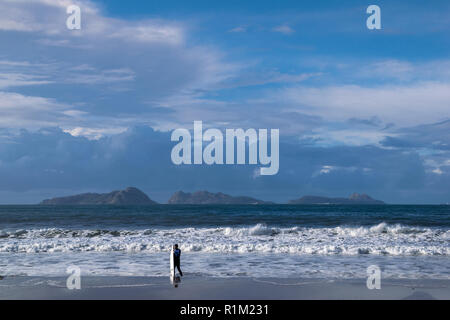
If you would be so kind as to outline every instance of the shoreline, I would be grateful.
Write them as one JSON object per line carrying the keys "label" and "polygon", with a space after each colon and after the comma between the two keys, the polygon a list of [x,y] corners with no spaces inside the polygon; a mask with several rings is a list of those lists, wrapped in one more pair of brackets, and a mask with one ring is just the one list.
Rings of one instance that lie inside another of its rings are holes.
{"label": "shoreline", "polygon": [[420,279],[416,280],[400,279],[382,279],[380,290],[369,290],[366,286],[366,279],[338,280],[316,279],[256,278],[247,277],[237,278],[188,277],[184,276],[178,288],[174,288],[171,284],[168,277],[149,277],[85,276],[81,278],[81,290],[70,290],[66,288],[66,277],[27,277],[23,276],[7,277],[0,281],[0,300],[126,300],[130,299],[143,300],[292,300],[399,300],[405,299],[420,300],[450,300],[450,280],[436,280]]}

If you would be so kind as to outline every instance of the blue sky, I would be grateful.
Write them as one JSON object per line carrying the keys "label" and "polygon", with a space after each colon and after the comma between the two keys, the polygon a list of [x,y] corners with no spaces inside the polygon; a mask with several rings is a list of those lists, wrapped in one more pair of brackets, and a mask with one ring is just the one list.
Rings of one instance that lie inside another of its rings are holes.
{"label": "blue sky", "polygon": [[[157,201],[165,202],[174,191],[206,190],[248,195],[281,202],[308,194],[331,196],[347,196],[353,192],[363,192],[392,203],[450,203],[450,3],[446,1],[225,1],[136,1],[0,0],[0,203],[35,203],[44,198],[88,191],[101,192],[131,186],[139,187]],[[170,160],[170,131],[180,127],[191,128],[194,120],[203,120],[204,126],[222,128],[280,128],[280,170],[277,176],[255,176],[256,166],[174,166]],[[66,29],[66,7],[71,4],[79,5],[82,12],[82,30]],[[381,7],[382,30],[368,30],[366,9],[372,3]]]}

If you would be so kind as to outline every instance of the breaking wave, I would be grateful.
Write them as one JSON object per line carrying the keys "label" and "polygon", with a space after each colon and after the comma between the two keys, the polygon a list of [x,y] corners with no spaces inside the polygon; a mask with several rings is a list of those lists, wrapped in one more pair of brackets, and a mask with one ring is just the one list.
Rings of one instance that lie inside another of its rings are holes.
{"label": "breaking wave", "polygon": [[196,228],[120,230],[81,230],[53,228],[18,230],[0,230],[0,252],[26,253],[79,252],[142,252],[155,253],[167,251],[171,243],[179,242],[183,252],[227,253],[281,253],[299,255],[307,254],[336,255],[389,255],[398,256],[403,255],[446,256],[450,255],[450,229],[417,227],[381,223],[370,227],[343,226],[314,228],[302,227],[282,228],[272,227],[262,224],[244,227]]}

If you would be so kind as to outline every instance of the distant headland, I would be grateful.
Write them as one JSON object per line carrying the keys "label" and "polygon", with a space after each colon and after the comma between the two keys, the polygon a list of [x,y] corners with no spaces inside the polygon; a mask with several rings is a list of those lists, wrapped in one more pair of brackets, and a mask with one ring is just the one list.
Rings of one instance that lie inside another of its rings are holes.
{"label": "distant headland", "polygon": [[42,205],[152,205],[157,203],[149,198],[145,193],[138,189],[133,187],[130,187],[123,190],[102,194],[98,193],[86,193],[72,196],[49,199],[45,200],[40,203]]}
{"label": "distant headland", "polygon": [[222,193],[211,193],[207,191],[200,191],[192,193],[185,193],[182,191],[178,191],[169,199],[168,204],[273,204],[273,202],[268,202],[245,196],[239,196],[235,197]]}
{"label": "distant headland", "polygon": [[356,204],[360,205],[371,204],[371,205],[378,204],[385,204],[383,201],[374,199],[369,196],[365,194],[354,193],[348,198],[335,198],[315,196],[304,196],[298,199],[293,200],[289,201],[289,204]]}
{"label": "distant headland", "polygon": [[[134,187],[129,187],[123,190],[115,191],[108,193],[86,193],[70,196],[53,198],[42,201],[40,205],[154,205],[158,203],[149,198],[144,192]],[[233,196],[219,192],[213,193],[206,191],[200,191],[189,193],[181,191],[176,191],[170,198],[167,203],[172,204],[197,205],[212,205],[216,204],[223,205],[255,205],[274,204],[274,202],[266,201],[246,196]],[[315,205],[320,204],[365,205],[370,204],[385,204],[383,201],[374,199],[365,194],[354,193],[348,198],[333,198],[317,196],[304,196],[298,199],[289,201],[288,204],[311,204]]]}

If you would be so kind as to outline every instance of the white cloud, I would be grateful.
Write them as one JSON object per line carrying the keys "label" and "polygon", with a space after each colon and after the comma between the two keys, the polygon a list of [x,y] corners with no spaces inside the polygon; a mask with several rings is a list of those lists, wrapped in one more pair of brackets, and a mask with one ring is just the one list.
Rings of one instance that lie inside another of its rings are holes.
{"label": "white cloud", "polygon": [[439,156],[438,157],[430,158],[425,159],[424,162],[428,172],[430,172],[440,176],[445,174],[449,172],[450,166],[450,159],[440,159]]}
{"label": "white cloud", "polygon": [[[41,0],[31,1],[9,1],[0,2],[0,22],[9,19],[20,21],[24,25],[17,28],[0,24],[0,30],[26,33],[26,37],[31,36],[33,45],[39,48],[41,54],[37,56],[28,54],[29,50],[21,50],[20,56],[12,55],[22,46],[29,46],[29,42],[15,42],[15,34],[10,32],[2,32],[2,36],[9,41],[11,50],[8,56],[8,47],[2,54],[0,62],[0,88],[20,90],[20,86],[45,85],[57,85],[56,90],[46,90],[47,94],[52,95],[55,100],[62,100],[68,96],[73,100],[83,100],[76,104],[83,111],[89,110],[88,114],[79,113],[77,117],[70,117],[74,122],[69,127],[67,122],[64,128],[86,127],[91,128],[94,117],[121,127],[125,123],[133,125],[143,123],[156,122],[154,116],[146,114],[146,110],[151,111],[152,107],[168,105],[167,101],[190,101],[195,100],[209,90],[217,89],[220,83],[234,77],[241,66],[226,62],[222,52],[213,47],[191,45],[185,41],[186,25],[177,22],[159,19],[135,20],[128,20],[105,17],[100,8],[89,1],[76,1],[82,12],[82,28],[79,32],[66,30],[66,6],[73,2]],[[12,122],[2,122],[9,127],[20,126],[25,123],[19,119],[21,115],[18,111]],[[90,92],[85,95],[86,85],[96,85],[97,95]],[[129,98],[117,93],[135,89],[136,95]],[[69,106],[72,112],[81,111],[75,106]],[[117,94],[118,100],[110,101],[112,94]],[[48,123],[60,123],[53,118]],[[60,85],[73,85],[70,89]],[[62,113],[66,118],[71,115]],[[163,118],[163,122],[171,121]],[[58,49],[51,48],[58,45]]]}
{"label": "white cloud", "polygon": [[32,96],[28,96],[16,93],[6,92],[0,91],[0,128],[6,128],[10,129],[19,128],[26,128],[27,130],[34,131],[47,127],[57,127],[74,136],[83,136],[92,139],[98,139],[106,135],[111,135],[123,132],[131,125],[136,123],[137,119],[127,118],[119,118],[106,115],[101,117],[92,115],[87,112],[78,110],[70,105],[62,103],[54,99]]}
{"label": "white cloud", "polygon": [[362,168],[355,166],[346,166],[326,165],[322,165],[319,169],[315,171],[312,175],[313,178],[316,178],[320,176],[327,175],[331,173],[340,171],[349,173],[354,172],[360,170],[364,173],[368,173],[373,170],[369,168]]}
{"label": "white cloud", "polygon": [[276,32],[284,34],[290,34],[294,32],[294,30],[290,27],[287,25],[279,25],[281,26],[277,26],[272,29],[275,33]]}
{"label": "white cloud", "polygon": [[0,66],[3,67],[33,67],[31,66],[40,67],[46,67],[49,65],[47,64],[33,64],[27,61],[23,61],[5,60],[0,60]]}
{"label": "white cloud", "polygon": [[94,68],[92,71],[84,70],[73,70],[76,71],[80,71],[79,73],[75,73],[65,81],[69,83],[86,84],[101,84],[117,82],[129,81],[133,81],[135,78],[135,72],[127,68],[106,70],[99,71]]}
{"label": "white cloud", "polygon": [[0,127],[9,128],[14,127],[34,129],[46,126],[52,126],[61,121],[68,120],[69,117],[63,113],[65,110],[69,109],[69,106],[59,103],[53,99],[31,96],[26,96],[18,93],[2,92],[0,90]]}
{"label": "white cloud", "polygon": [[261,173],[259,172],[261,172],[260,168],[255,168],[252,174],[252,178],[255,179],[259,178],[261,177]]}
{"label": "white cloud", "polygon": [[52,84],[56,83],[61,84],[105,84],[119,82],[127,82],[135,80],[135,72],[129,68],[107,69],[102,70],[86,64],[68,67],[66,63],[44,64],[35,63],[24,61],[19,61],[5,60],[0,62],[0,89],[25,86],[30,86]]}
{"label": "white cloud", "polygon": [[128,127],[123,127],[101,128],[97,128],[77,127],[73,127],[75,128],[65,129],[63,131],[75,137],[85,137],[89,139],[90,140],[97,140],[105,136],[106,135],[113,135],[122,133],[126,131]]}
{"label": "white cloud", "polygon": [[382,61],[375,62],[363,67],[360,74],[366,77],[371,77],[394,78],[402,80],[406,80],[410,79],[411,73],[415,70],[412,64],[408,62],[396,60],[384,60]]}
{"label": "white cloud", "polygon": [[326,165],[324,166],[323,166],[321,170],[318,172],[321,174],[327,174],[331,172],[331,171],[335,169],[335,167],[327,165]]}
{"label": "white cloud", "polygon": [[182,43],[184,38],[183,33],[181,29],[175,26],[164,25],[164,24],[159,25],[152,22],[148,22],[147,24],[143,23],[135,25],[135,26],[119,28],[117,31],[113,30],[108,36],[111,38],[118,38],[127,41],[134,41],[146,43],[159,42],[172,44],[176,45]]}
{"label": "white cloud", "polygon": [[377,128],[353,129],[351,128],[343,129],[324,126],[319,128],[314,128],[311,133],[306,134],[302,136],[302,139],[310,140],[314,140],[316,145],[325,147],[333,145],[349,145],[354,146],[375,145],[379,145],[382,140],[389,134],[389,136],[395,136],[395,134],[386,132]]}
{"label": "white cloud", "polygon": [[62,108],[62,105],[55,102],[54,100],[41,97],[25,96],[21,94],[16,93],[4,92],[0,92],[0,111],[13,110],[22,109],[32,111],[30,110],[49,111]]}
{"label": "white cloud", "polygon": [[442,60],[411,63],[412,62],[393,59],[388,59],[386,60],[382,60],[358,66],[350,65],[347,67],[352,69],[356,77],[371,78],[375,80],[388,80],[393,79],[402,81],[435,80],[433,81],[439,80],[450,81],[450,60]]}
{"label": "white cloud", "polygon": [[[354,85],[331,85],[316,87],[297,84],[313,77],[326,75],[327,70],[315,69],[310,72],[256,72],[252,76],[242,64],[226,63],[223,53],[211,47],[190,46],[185,35],[188,30],[184,24],[158,19],[136,21],[111,18],[104,16],[101,9],[89,1],[77,1],[82,9],[83,20],[81,32],[69,32],[65,26],[66,13],[65,8],[71,1],[36,0],[31,2],[6,0],[0,3],[0,30],[34,33],[36,46],[58,45],[62,48],[45,48],[50,52],[61,50],[57,62],[49,67],[39,61],[27,61],[23,58],[0,60],[0,88],[50,84],[54,82],[60,84],[104,85],[118,90],[137,85],[142,104],[121,106],[109,109],[110,105],[101,105],[98,115],[93,96],[83,97],[89,104],[89,113],[84,113],[71,104],[56,116],[50,113],[48,123],[63,123],[65,129],[82,134],[89,130],[72,131],[76,128],[97,128],[91,124],[94,118],[111,122],[114,117],[118,118],[114,126],[122,127],[138,117],[133,112],[138,112],[142,120],[167,129],[181,122],[190,121],[199,115],[206,121],[237,122],[251,126],[256,120],[262,127],[275,125],[290,133],[303,133],[308,125],[330,127],[308,133],[314,138],[326,137],[330,140],[359,145],[376,143],[385,135],[379,128],[350,130],[328,126],[329,122],[344,122],[351,118],[369,119],[376,116],[383,123],[393,122],[401,127],[436,121],[449,117],[450,85],[444,81],[417,82],[405,84],[370,86]],[[406,80],[416,79],[410,75],[419,70],[431,77],[439,70],[444,77],[446,61],[420,65],[396,60],[385,60],[354,68],[351,80],[374,76]],[[257,95],[261,99],[247,100],[240,97],[234,100],[224,100],[213,95],[206,97],[205,92],[248,85],[264,85],[277,83],[287,87],[270,92],[264,91]],[[173,112],[167,117],[156,117],[145,113],[153,107],[163,107]],[[287,25],[276,26],[273,31],[289,34],[295,31]],[[9,19],[20,21],[23,25],[16,27],[1,24]],[[53,92],[55,99],[41,98],[45,101],[59,101],[58,93],[67,93],[59,88]],[[338,64],[334,70],[352,70],[351,64]],[[9,119],[16,119],[21,126],[20,116],[28,117],[18,112],[13,118],[9,109]],[[307,117],[321,119],[319,123],[307,124]],[[239,26],[233,32],[242,32],[247,27]],[[101,90],[101,96],[107,98],[104,88],[95,88]],[[17,125],[12,122],[2,121],[10,126]],[[38,118],[45,119],[45,113]],[[66,119],[77,122],[68,123]]]}
{"label": "white cloud", "polygon": [[[130,22],[103,16],[99,7],[92,2],[87,0],[72,1],[66,0],[3,0],[0,4],[0,30],[36,33],[49,36],[51,39],[40,39],[41,43],[60,46],[71,46],[69,39],[75,37],[107,37],[124,41],[132,41],[148,43],[157,42],[171,44],[182,44],[184,32],[181,27],[167,21],[153,20]],[[74,4],[81,8],[82,29],[68,31],[65,23],[68,16],[66,12],[67,7]]]}
{"label": "white cloud", "polygon": [[17,73],[0,73],[0,89],[4,89],[6,88],[22,86],[40,85],[49,84],[53,82],[49,80],[44,76],[32,75]]}
{"label": "white cloud", "polygon": [[371,118],[375,116],[386,122],[393,122],[399,125],[408,126],[439,121],[450,117],[450,110],[447,105],[450,100],[450,83],[426,82],[407,86],[395,85],[387,85],[375,87],[366,87],[355,85],[331,86],[315,88],[305,87],[294,87],[275,92],[269,99],[281,105],[285,105],[288,109],[322,117],[328,120],[339,121],[344,121],[351,118]]}
{"label": "white cloud", "polygon": [[230,30],[229,31],[229,32],[236,33],[240,33],[245,32],[247,31],[247,27],[243,26],[239,26],[234,28]]}
{"label": "white cloud", "polygon": [[284,84],[282,83],[290,84],[302,82],[308,80],[312,78],[321,76],[321,73],[300,73],[294,74],[284,73],[274,70],[253,72],[248,70],[243,70],[243,74],[238,78],[231,78],[229,82],[222,83],[222,86],[226,88],[240,87],[251,86],[260,86],[268,84]]}

